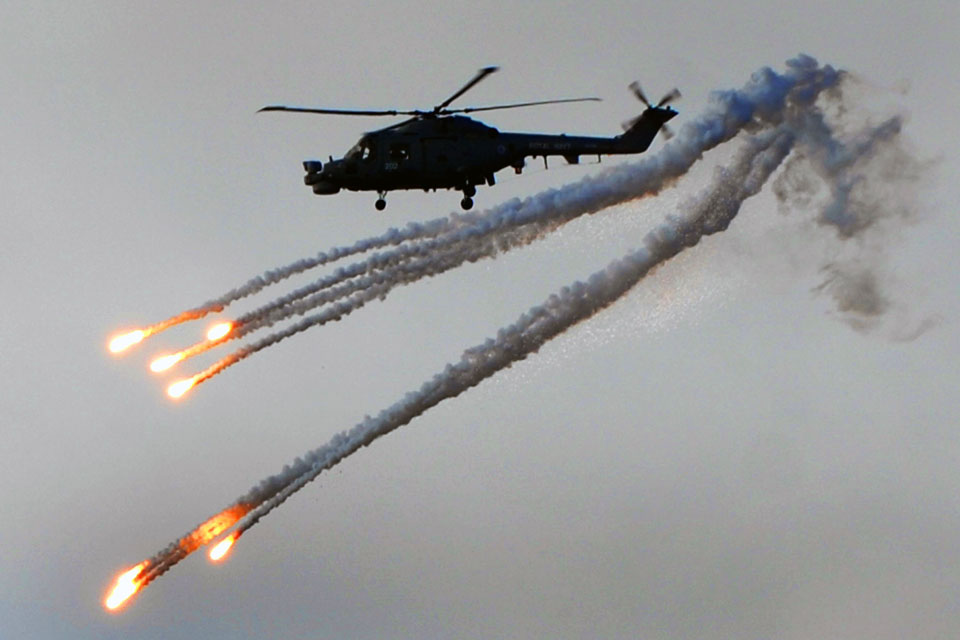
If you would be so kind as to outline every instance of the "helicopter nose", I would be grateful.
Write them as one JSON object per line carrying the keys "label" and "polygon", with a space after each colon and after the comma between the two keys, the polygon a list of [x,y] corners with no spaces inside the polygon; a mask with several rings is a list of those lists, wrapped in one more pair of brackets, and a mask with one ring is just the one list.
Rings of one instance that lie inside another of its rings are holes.
{"label": "helicopter nose", "polygon": [[306,173],[304,177],[304,183],[309,186],[314,184],[321,180],[321,174],[323,166],[322,162],[314,160],[307,160],[303,162],[303,167]]}

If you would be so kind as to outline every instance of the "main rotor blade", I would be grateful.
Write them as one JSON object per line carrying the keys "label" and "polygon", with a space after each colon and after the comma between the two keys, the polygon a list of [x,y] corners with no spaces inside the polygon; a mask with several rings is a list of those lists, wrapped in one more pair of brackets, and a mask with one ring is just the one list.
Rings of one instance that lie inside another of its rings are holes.
{"label": "main rotor blade", "polygon": [[523,107],[550,104],[591,101],[601,101],[601,99],[596,97],[588,97],[584,98],[560,99],[519,103],[476,107],[469,107],[460,109],[448,110],[444,109],[440,113],[446,114],[459,113],[466,113]]}
{"label": "main rotor blade", "polygon": [[499,67],[491,66],[479,70],[475,76],[459,90],[443,102],[438,105],[433,109],[434,113],[438,113],[471,88],[486,77],[486,76],[499,70]]}
{"label": "main rotor blade", "polygon": [[425,112],[419,111],[385,110],[351,110],[295,107],[279,105],[272,105],[260,108],[257,112],[276,111],[296,112],[341,115],[376,116],[417,115],[421,115]]}

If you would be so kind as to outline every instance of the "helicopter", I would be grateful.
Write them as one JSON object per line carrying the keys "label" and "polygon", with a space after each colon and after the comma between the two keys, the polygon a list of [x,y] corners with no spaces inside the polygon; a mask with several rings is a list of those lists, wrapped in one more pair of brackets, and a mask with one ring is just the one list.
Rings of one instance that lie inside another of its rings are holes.
{"label": "helicopter", "polygon": [[661,128],[668,138],[671,134],[664,124],[679,113],[667,105],[681,96],[675,88],[654,105],[648,100],[637,82],[628,87],[646,107],[642,114],[623,124],[624,134],[611,137],[593,137],[510,132],[503,132],[464,115],[471,113],[552,104],[601,100],[595,97],[562,99],[451,109],[450,104],[499,68],[491,65],[479,70],[473,78],[448,98],[429,110],[365,110],[314,108],[278,105],[264,106],[258,112],[277,111],[354,116],[409,116],[407,120],[364,134],[342,158],[336,159],[331,155],[326,163],[316,160],[303,161],[304,181],[316,195],[336,195],[341,189],[378,192],[375,209],[385,210],[387,193],[392,190],[415,189],[431,190],[444,189],[462,191],[461,208],[471,210],[477,185],[495,185],[495,173],[511,166],[517,175],[522,173],[527,157],[543,156],[545,167],[549,156],[561,156],[570,164],[578,164],[581,155],[633,154],[645,152]]}

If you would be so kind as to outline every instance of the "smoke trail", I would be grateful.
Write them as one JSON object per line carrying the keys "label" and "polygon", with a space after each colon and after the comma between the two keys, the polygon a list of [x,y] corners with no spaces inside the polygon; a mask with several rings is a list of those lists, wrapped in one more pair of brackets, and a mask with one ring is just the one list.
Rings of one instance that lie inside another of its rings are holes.
{"label": "smoke trail", "polygon": [[449,365],[419,389],[373,418],[368,417],[349,431],[338,434],[330,442],[287,465],[281,472],[262,481],[234,503],[151,558],[142,585],[146,584],[164,573],[194,550],[240,521],[232,536],[236,539],[262,518],[322,472],[378,438],[404,425],[445,399],[455,397],[489,377],[534,353],[549,340],[614,303],[654,268],[686,248],[697,244],[701,237],[724,230],[738,212],[743,201],[757,192],[791,149],[795,136],[784,126],[749,138],[732,167],[717,174],[714,187],[689,203],[687,216],[672,218],[645,238],[644,247],[616,261],[584,282],[573,283],[523,315],[514,324],[500,330],[495,338],[465,351],[458,363]]}
{"label": "smoke trail", "polygon": [[[390,255],[377,254],[365,261],[340,269],[314,283],[293,291],[234,320],[229,334],[215,340],[209,339],[195,344],[177,353],[178,361],[187,360],[231,340],[239,339],[296,315],[303,315],[323,305],[350,297],[348,301],[337,306],[336,310],[313,315],[280,333],[245,346],[213,365],[197,376],[196,382],[202,382],[223,369],[264,348],[313,326],[318,326],[340,318],[362,307],[371,300],[384,299],[393,288],[445,272],[468,263],[491,257],[513,248],[531,243],[556,226],[527,224],[515,229],[508,229],[495,234],[486,234],[474,239],[460,239],[439,244],[408,246]],[[376,288],[370,294],[361,293],[369,288]]]}
{"label": "smoke trail", "polygon": [[281,331],[244,346],[211,365],[206,369],[193,377],[193,385],[200,384],[230,366],[263,349],[309,328],[335,321],[365,306],[367,302],[377,299],[383,300],[395,287],[411,283],[447,271],[464,264],[493,256],[502,251],[505,245],[513,246],[534,241],[531,234],[540,234],[541,230],[529,230],[526,226],[472,242],[463,241],[414,260],[406,259],[386,269],[375,270],[370,274],[346,279],[335,273],[330,276],[330,282],[348,280],[336,286],[322,287],[315,293],[302,298],[303,290],[298,290],[234,320],[230,334],[215,340],[207,340],[193,345],[176,354],[177,361],[183,361],[205,352],[229,340],[238,339],[296,315],[303,315],[325,304],[338,303]]}
{"label": "smoke trail", "polygon": [[239,339],[296,315],[302,315],[322,305],[350,298],[333,309],[314,315],[280,333],[245,346],[215,363],[195,377],[195,384],[205,381],[220,371],[264,348],[311,327],[338,320],[375,299],[384,299],[393,288],[442,273],[465,264],[494,256],[504,251],[533,242],[548,230],[548,225],[528,225],[472,240],[461,239],[441,244],[409,246],[396,254],[384,255],[378,254],[363,262],[341,269],[308,286],[295,290],[234,320],[229,333],[220,338],[204,340],[176,353],[178,362],[197,356],[230,340]]}
{"label": "smoke trail", "polygon": [[404,425],[445,399],[455,397],[487,378],[538,351],[543,344],[612,304],[632,288],[653,269],[688,247],[696,245],[703,236],[723,231],[738,213],[745,199],[756,194],[793,147],[794,135],[784,127],[750,138],[732,167],[718,174],[715,185],[690,204],[688,216],[673,218],[646,237],[644,247],[613,263],[584,282],[577,282],[521,316],[514,324],[499,331],[497,337],[466,351],[457,364],[451,365],[420,388],[373,418],[369,417],[349,431],[338,434],[327,444],[298,459],[282,473],[267,479],[240,500],[239,504],[260,504],[244,517],[236,532],[238,537],[322,472],[378,438]]}
{"label": "smoke trail", "polygon": [[[476,260],[532,242],[578,216],[641,197],[655,194],[685,174],[710,149],[733,138],[744,129],[757,129],[782,121],[786,112],[806,109],[826,89],[836,86],[844,75],[828,65],[820,68],[813,58],[804,55],[787,62],[788,72],[780,76],[767,67],[755,73],[742,89],[713,92],[708,112],[684,125],[679,134],[658,153],[631,164],[619,166],[558,189],[552,189],[520,201],[515,199],[479,215],[461,216],[447,226],[436,220],[426,225],[435,237],[375,254],[365,260],[350,265],[238,318],[231,340],[288,317],[298,315],[360,289],[361,283],[332,292],[320,293],[347,280],[421,256],[433,257],[417,263],[423,267],[418,277],[413,269],[390,272],[402,275],[390,287],[387,276],[376,279],[377,294],[360,296],[332,311],[316,314],[278,333],[237,350],[194,378],[199,383],[262,349],[313,326],[337,320],[374,298],[383,297],[395,286],[449,270],[471,260]],[[351,245],[368,249],[385,240],[409,239],[422,230],[414,224],[405,234],[395,231]],[[437,253],[456,246],[466,247],[458,261],[455,253]],[[194,355],[215,345],[208,343],[190,351]],[[331,255],[344,255],[353,249],[332,250]],[[275,272],[292,274],[293,264]],[[476,242],[494,238],[481,248]],[[294,264],[313,264],[313,259]]]}
{"label": "smoke trail", "polygon": [[210,313],[219,312],[232,303],[256,293],[267,287],[299,273],[354,255],[385,246],[398,245],[410,239],[435,236],[460,224],[460,217],[455,214],[447,218],[440,218],[425,222],[409,222],[404,228],[392,228],[382,234],[361,240],[352,244],[333,248],[319,253],[313,257],[299,260],[279,268],[269,270],[239,286],[194,308],[181,313],[155,325],[164,329],[184,321],[202,318]]}
{"label": "smoke trail", "polygon": [[[192,386],[198,385],[253,354],[310,328],[339,320],[373,300],[382,299],[394,288],[495,254],[498,250],[493,239],[485,242],[468,245],[463,248],[454,247],[449,251],[407,264],[403,263],[391,269],[353,280],[339,287],[326,290],[287,305],[240,326],[232,336],[238,338],[256,330],[271,326],[275,323],[294,315],[299,315],[324,304],[339,300],[334,304],[283,329],[242,347],[224,357],[192,377]],[[194,356],[220,344],[216,341],[208,341],[196,345],[182,352],[184,359]]]}
{"label": "smoke trail", "polygon": [[[536,225],[515,244],[503,244],[504,250],[532,242],[547,232],[578,217],[638,198],[656,194],[682,176],[709,150],[731,139],[742,130],[780,122],[788,102],[795,108],[808,107],[824,88],[835,85],[843,75],[829,66],[819,67],[813,57],[801,56],[787,62],[788,72],[780,76],[768,68],[760,69],[741,90],[717,91],[711,95],[711,106],[703,115],[686,123],[676,138],[665,145],[659,154],[645,157],[637,162],[607,169],[595,176],[588,176],[577,182],[520,200],[515,199],[482,213],[455,216],[445,225],[443,218],[426,224],[431,233],[429,240],[382,253],[339,271],[340,275],[306,286],[277,301],[278,305],[308,295],[348,277],[415,255],[433,251],[443,246],[483,237],[526,225]],[[385,245],[388,238],[392,244],[428,236],[415,225],[406,232],[390,231],[386,234],[356,243],[365,250]]]}
{"label": "smoke trail", "polygon": [[301,315],[323,304],[334,301],[352,293],[374,285],[384,284],[391,285],[382,291],[381,299],[393,287],[442,273],[467,263],[494,256],[511,248],[532,242],[544,232],[541,226],[526,225],[517,229],[505,230],[495,235],[487,234],[474,239],[460,239],[429,247],[406,247],[407,251],[378,260],[376,268],[361,270],[366,275],[341,278],[337,273],[305,288],[296,290],[239,318],[236,322],[243,327],[234,337],[240,337],[254,330],[271,326],[279,321],[295,315]]}
{"label": "smoke trail", "polygon": [[679,136],[665,146],[662,153],[645,161],[613,168],[557,189],[552,189],[523,200],[515,199],[482,213],[456,214],[422,223],[411,223],[356,242],[351,245],[342,246],[264,273],[214,299],[153,326],[151,333],[222,310],[230,304],[301,272],[356,254],[409,241],[455,234],[462,229],[467,236],[485,235],[507,226],[513,227],[549,219],[562,224],[581,215],[599,211],[613,205],[658,192],[681,176],[710,149],[730,139],[742,130],[781,121],[788,97],[797,106],[810,105],[824,88],[836,84],[841,74],[828,65],[822,67],[811,57],[802,55],[787,62],[787,72],[781,75],[768,68],[760,69],[741,90],[715,91],[711,96],[711,108],[698,119],[687,123]]}
{"label": "smoke trail", "polygon": [[453,252],[470,250],[463,247],[468,240],[458,237],[449,237],[439,242],[435,241],[405,245],[393,251],[376,253],[365,260],[343,267],[313,283],[297,289],[240,317],[235,321],[245,330],[235,333],[234,337],[240,337],[251,330],[272,324],[291,315],[301,314],[321,304],[335,300],[374,283],[383,282],[390,278],[389,274],[397,274],[407,281],[405,274],[418,270],[430,275],[438,273],[432,265],[438,264]]}
{"label": "smoke trail", "polygon": [[[729,168],[717,171],[712,187],[683,205],[684,215],[672,217],[645,238],[643,247],[614,262],[585,281],[566,287],[482,344],[465,351],[459,360],[374,418],[366,417],[361,423],[256,485],[244,496],[150,558],[137,581],[139,588],[160,576],[193,551],[239,523],[232,536],[237,537],[322,472],[364,446],[407,423],[445,399],[455,397],[489,377],[538,351],[546,342],[617,301],[653,269],[710,234],[725,230],[747,198],[757,193],[788,154],[802,132],[796,114],[811,108],[819,93],[837,84],[842,76],[829,67],[819,68],[812,59],[804,57],[791,64],[791,72],[782,77],[768,70],[757,73],[746,91],[725,93],[729,113],[716,119],[717,128],[707,133],[687,126],[679,141],[691,147],[694,159],[699,155],[691,140],[722,140],[728,123],[757,132],[748,137]],[[352,297],[376,295],[382,283],[354,293]],[[611,190],[623,194],[624,186],[610,183]],[[595,194],[594,204],[604,201],[602,194]],[[664,161],[678,156],[663,154]]]}

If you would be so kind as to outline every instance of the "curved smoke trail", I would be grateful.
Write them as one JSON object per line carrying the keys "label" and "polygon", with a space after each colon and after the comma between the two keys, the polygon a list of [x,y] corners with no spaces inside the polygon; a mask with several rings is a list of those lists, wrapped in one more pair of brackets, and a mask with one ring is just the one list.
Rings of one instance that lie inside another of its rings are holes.
{"label": "curved smoke trail", "polygon": [[[455,397],[499,371],[534,354],[550,340],[616,302],[655,268],[708,235],[724,230],[736,216],[745,200],[758,192],[795,147],[824,179],[832,195],[842,193],[835,185],[857,180],[875,151],[893,139],[899,131],[899,121],[893,120],[864,131],[847,143],[840,142],[829,127],[821,129],[822,115],[814,104],[819,94],[837,87],[843,74],[805,57],[791,63],[789,72],[781,76],[768,70],[758,72],[743,91],[717,94],[729,112],[714,119],[715,130],[681,132],[680,144],[696,148],[695,140],[723,140],[725,126],[750,132],[728,167],[717,171],[710,187],[680,207],[680,212],[645,237],[643,247],[615,261],[586,280],[566,287],[482,344],[465,351],[458,362],[451,364],[417,389],[378,414],[335,436],[330,442],[297,459],[280,472],[261,481],[238,500],[150,558],[137,580],[140,587],[160,576],[193,551],[234,527],[231,537],[237,538],[315,477],[378,438],[406,424],[446,399]],[[324,312],[337,315],[360,300],[372,299],[405,277],[416,277],[426,267],[425,256],[365,275],[371,279]],[[483,253],[485,244],[466,241],[451,250],[437,250],[438,261],[457,259],[467,248]],[[845,200],[846,213],[857,213],[855,198]],[[659,162],[667,162],[673,155],[662,153]],[[835,196],[824,209],[834,211]],[[615,184],[610,184],[612,192],[624,192]],[[312,316],[303,321],[308,327],[316,319]]]}
{"label": "curved smoke trail", "polygon": [[237,538],[322,472],[378,438],[406,424],[443,400],[457,396],[485,379],[536,352],[546,342],[612,304],[634,286],[652,269],[685,249],[698,243],[701,237],[724,230],[738,212],[743,201],[758,192],[768,177],[790,151],[795,135],[782,126],[749,138],[730,169],[717,175],[713,186],[691,203],[688,215],[671,219],[646,237],[642,248],[612,263],[583,282],[574,283],[522,315],[514,324],[499,330],[496,337],[465,351],[458,363],[449,365],[425,384],[373,418],[368,417],[349,431],[338,434],[327,444],[297,459],[278,474],[266,478],[235,502],[150,558],[139,584],[144,587],[188,555],[239,522],[232,536]]}
{"label": "curved smoke trail", "polygon": [[[806,55],[787,62],[787,74],[779,75],[768,69],[759,70],[741,90],[715,91],[711,97],[711,106],[704,114],[686,123],[676,138],[665,144],[660,153],[643,157],[639,161],[606,169],[597,175],[520,200],[515,199],[481,213],[456,215],[449,219],[438,219],[424,225],[409,225],[403,230],[392,229],[386,233],[331,252],[341,257],[391,244],[398,245],[407,240],[419,240],[346,267],[248,314],[253,317],[358,275],[420,255],[429,254],[448,245],[482,238],[527,225],[528,232],[511,242],[500,244],[503,251],[530,243],[552,230],[585,214],[593,213],[617,204],[656,194],[684,175],[706,152],[731,139],[743,130],[780,122],[788,99],[795,108],[809,105],[825,86],[837,82],[840,73],[829,67],[819,68],[815,60]],[[294,265],[320,264],[308,259]],[[276,273],[286,272],[287,266]]]}
{"label": "curved smoke trail", "polygon": [[[236,339],[288,317],[301,314],[362,289],[362,281],[334,292],[329,289],[353,279],[421,257],[419,277],[414,269],[399,269],[392,285],[389,274],[369,280],[377,291],[355,296],[276,333],[238,349],[192,378],[197,385],[256,352],[305,330],[340,318],[374,299],[383,297],[394,287],[533,242],[550,231],[582,215],[645,196],[656,194],[685,174],[707,151],[747,130],[755,130],[781,122],[787,112],[808,108],[824,89],[837,85],[843,74],[828,66],[821,67],[808,55],[787,62],[787,73],[780,75],[766,67],[752,75],[751,80],[740,90],[715,91],[707,112],[685,124],[675,138],[663,146],[660,153],[607,170],[598,175],[521,200],[515,199],[481,214],[459,217],[448,226],[435,221],[424,226],[436,232],[431,238],[375,254],[294,291],[240,317],[229,339]],[[370,248],[382,240],[408,239],[420,226],[408,226],[409,233],[391,232],[350,245]],[[465,248],[459,256],[444,251],[457,246]],[[215,345],[209,344],[190,351],[192,356]],[[331,250],[338,255],[352,249]]]}
{"label": "curved smoke trail", "polygon": [[696,245],[702,237],[725,230],[748,197],[755,195],[791,150],[795,135],[783,126],[749,139],[732,167],[720,174],[715,184],[694,202],[687,215],[670,220],[645,238],[644,247],[612,263],[588,279],[565,288],[519,318],[514,324],[500,330],[495,338],[465,351],[459,362],[448,366],[419,389],[373,418],[369,417],[349,431],[338,434],[327,444],[298,459],[282,473],[270,478],[238,501],[245,505],[261,503],[243,518],[234,534],[237,538],[306,484],[362,447],[406,424],[443,400],[457,396],[487,378],[538,351],[545,343],[612,304],[629,291],[655,267],[667,261],[685,249]]}
{"label": "curved smoke trail", "polygon": [[[385,298],[395,287],[410,283],[495,254],[498,249],[488,240],[482,243],[432,256],[411,264],[402,264],[389,270],[372,274],[329,290],[323,291],[275,310],[270,314],[248,324],[242,324],[233,337],[238,338],[253,331],[270,326],[293,315],[301,315],[332,300],[338,300],[329,306],[279,331],[241,347],[192,377],[194,386],[204,382],[227,368],[268,347],[313,327],[336,321],[361,308],[371,301]],[[217,346],[218,342],[205,342],[190,348],[187,358]]]}
{"label": "curved smoke trail", "polygon": [[323,471],[378,438],[404,425],[441,401],[458,395],[490,376],[535,352],[546,342],[613,303],[629,290],[652,269],[698,241],[704,235],[725,229],[745,199],[757,191],[790,150],[795,136],[783,127],[749,138],[732,169],[718,176],[716,187],[706,192],[691,205],[692,216],[671,220],[647,236],[644,247],[615,262],[583,283],[575,283],[526,313],[512,325],[499,331],[497,337],[464,352],[459,362],[448,366],[431,380],[374,418],[367,418],[349,431],[338,434],[327,444],[294,461],[279,473],[262,481],[234,503],[151,558],[141,584],[147,584],[164,573],[194,550],[239,522],[233,534],[234,540]]}
{"label": "curved smoke trail", "polygon": [[597,175],[523,199],[514,199],[484,212],[465,214],[458,213],[422,223],[412,222],[401,228],[392,228],[382,234],[357,241],[353,244],[332,248],[316,255],[264,273],[214,299],[150,327],[151,334],[183,322],[221,311],[233,302],[256,293],[266,287],[307,270],[360,253],[389,246],[398,246],[408,241],[462,235],[476,237],[509,227],[552,220],[552,224],[562,224],[584,214],[593,213],[614,205],[658,192],[681,176],[710,149],[729,140],[743,129],[777,123],[782,117],[788,95],[796,107],[812,104],[824,87],[837,81],[840,73],[829,66],[820,67],[812,57],[802,55],[787,62],[787,71],[781,75],[766,67],[757,72],[741,90],[715,91],[711,96],[711,107],[698,119],[688,122],[674,140],[664,146],[663,152],[639,162],[608,169]]}
{"label": "curved smoke trail", "polygon": [[325,304],[337,303],[335,310],[325,310],[272,335],[242,347],[195,376],[195,383],[202,382],[227,367],[267,347],[304,330],[336,320],[363,307],[369,301],[384,298],[396,287],[440,274],[465,264],[475,262],[532,242],[555,226],[529,224],[491,234],[484,234],[475,239],[465,239],[428,246],[407,246],[396,254],[371,256],[369,260],[342,268],[316,282],[293,291],[234,320],[230,333],[220,339],[203,341],[181,351],[179,360],[186,360],[216,347],[230,340],[236,340],[294,316],[303,315]]}

